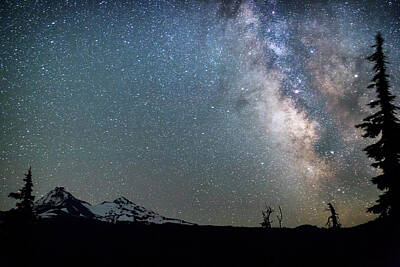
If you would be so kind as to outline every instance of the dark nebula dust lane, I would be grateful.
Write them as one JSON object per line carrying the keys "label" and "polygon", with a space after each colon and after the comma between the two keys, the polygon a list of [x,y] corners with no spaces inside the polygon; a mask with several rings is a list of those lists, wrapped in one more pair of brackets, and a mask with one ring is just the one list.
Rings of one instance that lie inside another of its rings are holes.
{"label": "dark nebula dust lane", "polygon": [[114,199],[122,195],[140,205],[171,217],[202,224],[258,226],[262,219],[261,210],[265,204],[282,207],[285,227],[307,224],[324,225],[329,214],[325,209],[328,201],[334,204],[345,227],[368,221],[374,217],[364,211],[377,199],[378,192],[369,180],[375,173],[362,149],[368,144],[354,126],[370,113],[365,104],[375,97],[366,88],[372,75],[372,65],[365,59],[371,52],[376,32],[381,31],[385,40],[393,93],[400,95],[400,3],[396,1],[137,1],[39,1],[1,1],[0,6],[0,116],[1,123],[0,176],[0,209],[10,209],[15,204],[7,195],[21,187],[24,172],[32,165],[35,193],[38,198],[57,186],[64,186],[77,197],[93,203]]}

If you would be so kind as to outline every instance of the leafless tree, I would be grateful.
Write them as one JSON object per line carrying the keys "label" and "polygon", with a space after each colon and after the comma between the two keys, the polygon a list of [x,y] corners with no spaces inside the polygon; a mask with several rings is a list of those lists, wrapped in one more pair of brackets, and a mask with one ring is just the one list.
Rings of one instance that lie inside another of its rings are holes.
{"label": "leafless tree", "polygon": [[282,211],[280,206],[278,206],[279,208],[279,213],[281,214],[277,215],[277,218],[279,223],[279,227],[282,228],[282,222],[283,218]]}
{"label": "leafless tree", "polygon": [[270,220],[270,216],[274,211],[271,207],[266,205],[265,209],[263,211],[262,209],[263,221],[264,222],[260,223],[263,228],[271,228],[272,220]]}
{"label": "leafless tree", "polygon": [[339,217],[334,208],[332,204],[330,203],[328,203],[328,209],[326,209],[326,210],[331,212],[331,216],[328,217],[328,220],[326,224],[328,227],[329,228],[340,228],[341,226],[341,225],[339,221]]}

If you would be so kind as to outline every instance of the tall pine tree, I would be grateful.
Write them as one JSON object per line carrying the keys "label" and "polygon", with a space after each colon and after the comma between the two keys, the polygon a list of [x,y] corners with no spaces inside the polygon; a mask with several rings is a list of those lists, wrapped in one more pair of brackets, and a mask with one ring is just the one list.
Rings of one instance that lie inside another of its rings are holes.
{"label": "tall pine tree", "polygon": [[18,210],[22,212],[24,213],[22,214],[29,216],[33,216],[33,206],[34,196],[32,195],[33,187],[32,176],[31,167],[30,167],[27,174],[25,174],[25,178],[22,180],[26,183],[23,187],[19,192],[15,193],[10,193],[8,196],[21,201],[16,204]]}
{"label": "tall pine tree", "polygon": [[366,147],[365,149],[367,156],[375,161],[371,166],[380,170],[380,175],[372,178],[372,182],[377,185],[378,189],[383,191],[379,198],[374,206],[368,208],[366,211],[378,214],[382,217],[389,216],[396,219],[400,219],[400,190],[399,186],[400,176],[400,165],[399,161],[400,151],[400,126],[396,111],[399,109],[394,103],[395,96],[390,91],[390,87],[386,70],[386,58],[382,48],[384,40],[379,32],[376,36],[376,44],[371,46],[377,50],[370,56],[366,59],[375,63],[373,69],[375,74],[368,88],[375,88],[378,99],[373,101],[368,104],[372,109],[377,109],[376,113],[365,118],[362,123],[355,126],[364,130],[363,138],[380,138],[377,142]]}

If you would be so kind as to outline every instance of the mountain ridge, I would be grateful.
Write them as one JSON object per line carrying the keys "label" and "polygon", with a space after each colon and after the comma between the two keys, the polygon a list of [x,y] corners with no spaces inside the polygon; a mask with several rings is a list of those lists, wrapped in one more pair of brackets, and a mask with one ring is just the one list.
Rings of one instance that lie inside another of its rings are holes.
{"label": "mountain ridge", "polygon": [[122,196],[117,198],[113,201],[104,201],[96,205],[92,205],[85,201],[75,198],[70,192],[66,191],[64,187],[57,187],[35,202],[34,203],[34,210],[37,216],[44,219],[53,218],[60,216],[67,216],[82,217],[95,220],[113,223],[124,222],[137,222],[147,224],[164,224],[169,223],[191,225],[195,225],[195,224],[178,219],[165,217],[153,211],[147,209],[134,203],[125,197]]}

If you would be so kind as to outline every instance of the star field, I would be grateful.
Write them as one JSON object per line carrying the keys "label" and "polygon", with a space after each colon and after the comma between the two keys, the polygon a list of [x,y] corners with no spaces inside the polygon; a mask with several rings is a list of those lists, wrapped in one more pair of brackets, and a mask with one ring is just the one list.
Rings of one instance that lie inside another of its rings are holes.
{"label": "star field", "polygon": [[398,1],[222,1],[50,1],[1,1],[0,6],[0,210],[12,208],[15,204],[7,195],[21,187],[24,172],[31,166],[37,198],[57,186],[63,186],[78,198],[94,203],[114,199],[122,195],[136,203],[164,215],[202,224],[258,226],[262,218],[261,210],[265,204],[282,207],[285,227],[303,224],[324,225],[329,214],[325,211],[326,203],[332,202],[339,214],[343,225],[349,226],[368,221],[374,217],[364,211],[377,199],[379,193],[369,180],[375,174],[362,150],[368,143],[354,126],[370,113],[365,104],[375,97],[366,88],[372,75],[372,65],[364,59],[370,54],[376,32],[381,31],[385,40],[393,93],[400,96],[400,10]]}

